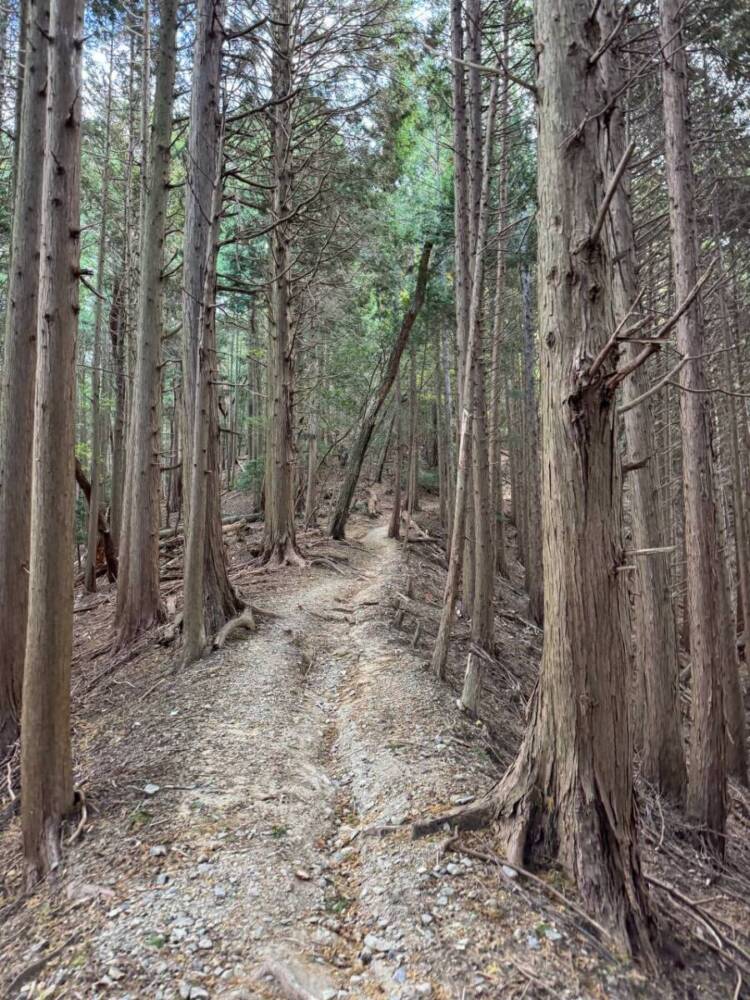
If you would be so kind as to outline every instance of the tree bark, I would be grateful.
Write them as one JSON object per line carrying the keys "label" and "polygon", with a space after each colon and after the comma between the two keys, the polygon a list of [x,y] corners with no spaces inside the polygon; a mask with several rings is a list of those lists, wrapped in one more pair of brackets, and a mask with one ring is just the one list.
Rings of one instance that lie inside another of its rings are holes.
{"label": "tree bark", "polygon": [[556,857],[575,880],[585,906],[605,924],[626,951],[653,959],[652,935],[636,839],[627,694],[627,651],[623,618],[624,597],[621,573],[620,492],[614,405],[607,379],[609,360],[596,376],[589,370],[612,330],[608,247],[590,237],[605,192],[598,160],[599,132],[606,122],[588,112],[606,103],[601,71],[589,58],[603,39],[592,20],[589,0],[556,0],[535,6],[535,42],[539,107],[538,176],[538,256],[542,391],[542,502],[545,582],[544,643],[540,678],[527,733],[515,763],[489,798],[450,821],[469,826],[499,818],[511,862]]}
{"label": "tree bark", "polygon": [[[705,843],[718,854],[723,856],[726,813],[726,751],[724,689],[728,672],[738,670],[734,656],[725,664],[728,598],[722,584],[716,515],[714,478],[704,364],[697,356],[706,350],[704,324],[699,295],[677,323],[677,345],[682,356],[697,357],[680,372],[680,418],[683,446],[683,480],[687,598],[692,676],[692,731],[688,778],[688,813],[705,832]],[[660,40],[664,54],[661,62],[665,136],[665,155],[675,287],[678,304],[686,300],[698,281],[698,252],[696,230],[694,182],[690,146],[687,61],[682,34],[682,6],[679,0],[660,0]]]}
{"label": "tree bark", "polygon": [[162,268],[167,216],[176,56],[177,0],[162,0],[159,49],[141,249],[141,278],[138,311],[137,351],[129,432],[128,463],[116,617],[117,645],[121,647],[130,643],[142,632],[165,618],[160,594],[158,548],[160,473],[161,347],[163,296]]}
{"label": "tree bark", "polygon": [[407,506],[410,512],[419,511],[418,488],[418,468],[419,464],[418,449],[418,398],[416,368],[416,353],[413,341],[409,345],[410,376],[409,381],[409,448],[408,471],[408,493]]}
{"label": "tree bark", "polygon": [[[492,508],[492,536],[496,570],[506,578],[508,573],[505,538],[505,524],[502,470],[500,416],[501,386],[502,382],[500,368],[504,329],[506,281],[506,240],[505,233],[508,215],[509,131],[509,80],[506,74],[502,82],[499,108],[500,130],[500,147],[498,181],[497,255],[492,320],[491,347],[491,370],[489,404],[490,427],[489,439],[490,492]],[[509,49],[509,27],[510,3],[504,12],[503,33],[503,58],[507,66]]]}
{"label": "tree bark", "polygon": [[[471,441],[475,414],[482,403],[472,395],[477,391],[475,365],[481,338],[481,325],[483,272],[487,233],[491,149],[497,100],[497,78],[494,77],[490,93],[485,134],[486,138],[483,160],[482,186],[476,230],[475,259],[468,313],[469,319],[463,365],[464,384],[460,397],[461,415],[455,491],[455,501],[448,573],[446,579],[440,623],[432,657],[432,667],[439,678],[444,678],[451,632],[455,613],[455,607],[464,556],[464,540],[467,524],[467,495],[472,468]],[[457,232],[457,257],[461,253]],[[467,565],[464,569],[466,574],[474,570]]]}
{"label": "tree bark", "polygon": [[83,0],[53,0],[50,21],[47,134],[42,201],[42,226],[34,436],[28,626],[23,691],[21,775],[23,792],[21,805],[24,853],[28,884],[34,884],[60,861],[60,823],[73,804],[70,728],[70,672],[72,651],[74,484],[72,467],[75,441],[75,368],[79,305],[81,50],[83,42]]}
{"label": "tree bark", "polygon": [[432,243],[426,242],[421,253],[414,292],[389,357],[383,377],[373,398],[366,407],[358,437],[349,454],[344,480],[330,527],[331,538],[340,539],[345,538],[345,529],[353,496],[355,491],[366,452],[379,414],[384,404],[398,372],[402,353],[408,341],[410,333],[424,301]]}
{"label": "tree bark", "polygon": [[111,121],[112,113],[112,79],[114,67],[114,30],[111,31],[105,118],[104,162],[101,183],[100,210],[100,226],[97,259],[96,284],[96,298],[94,310],[94,341],[91,383],[92,445],[90,477],[91,496],[89,501],[88,538],[84,578],[85,589],[89,592],[96,592],[96,555],[99,530],[99,508],[102,449],[104,430],[100,408],[102,352],[102,336],[104,285],[104,267],[107,237],[109,190]]}
{"label": "tree bark", "polygon": [[[223,0],[199,0],[193,63],[183,264],[183,420],[183,502],[185,523],[188,527],[186,553],[186,619],[183,631],[185,661],[200,657],[197,636],[202,636],[200,650],[205,644],[205,636],[215,634],[227,620],[234,617],[242,607],[228,578],[221,526],[221,480],[215,332],[215,272],[218,249],[217,225],[221,208],[222,137],[220,100]],[[191,622],[187,623],[188,560],[200,556],[201,568],[191,567]],[[202,520],[196,521],[192,510],[193,495],[202,506]],[[192,621],[194,610],[202,607],[200,623]],[[192,604],[200,590],[200,603]],[[199,444],[201,453],[193,451]]]}
{"label": "tree bark", "polygon": [[527,268],[521,268],[523,346],[524,463],[526,488],[525,495],[524,537],[526,542],[525,577],[526,588],[529,598],[529,614],[535,622],[542,625],[544,610],[544,593],[542,553],[540,497],[540,471],[538,433],[538,408],[534,369],[535,352],[533,315],[531,293],[531,276]]}
{"label": "tree bark", "polygon": [[272,215],[274,226],[270,239],[272,277],[270,299],[271,320],[269,333],[267,437],[265,508],[265,529],[263,561],[283,565],[305,563],[297,547],[294,517],[295,494],[294,385],[294,358],[290,298],[292,279],[291,231],[286,221],[292,213],[292,65],[291,12],[289,0],[273,0],[273,23],[272,90],[274,105],[272,113],[273,195]]}
{"label": "tree bark", "polygon": [[[635,576],[634,654],[637,697],[642,697],[642,704],[636,707],[636,714],[642,721],[640,745],[642,775],[664,795],[678,803],[684,801],[686,774],[681,728],[676,626],[667,558],[663,555],[637,558]],[[648,400],[623,414],[629,463],[646,463],[628,473],[634,549],[660,548],[665,544],[654,465],[656,454],[651,407]],[[616,325],[624,321],[637,302],[638,268],[627,171],[618,185],[611,203],[607,232],[613,264],[612,287]],[[610,116],[608,129],[602,137],[601,160],[605,178],[612,178],[627,148],[625,110],[617,105]],[[620,92],[625,77],[619,43],[615,42],[603,55],[600,62],[609,95]],[[625,404],[639,397],[648,387],[643,367],[637,369],[623,382],[622,397]],[[613,5],[607,5],[599,11],[601,35],[607,38],[618,23]],[[634,360],[643,345],[626,344],[623,349],[624,363]]]}
{"label": "tree bark", "polygon": [[400,372],[400,367],[396,374],[394,394],[394,417],[396,425],[396,452],[393,481],[393,505],[388,528],[388,537],[396,540],[400,539],[400,530],[402,495],[403,430],[402,425],[402,414]]}
{"label": "tree bark", "polygon": [[28,575],[30,539],[33,422],[36,361],[43,162],[45,145],[49,15],[50,0],[29,0],[26,9],[26,40],[20,121],[16,144],[17,166],[2,375],[0,387],[0,591],[0,650],[0,760],[19,734],[28,601]]}

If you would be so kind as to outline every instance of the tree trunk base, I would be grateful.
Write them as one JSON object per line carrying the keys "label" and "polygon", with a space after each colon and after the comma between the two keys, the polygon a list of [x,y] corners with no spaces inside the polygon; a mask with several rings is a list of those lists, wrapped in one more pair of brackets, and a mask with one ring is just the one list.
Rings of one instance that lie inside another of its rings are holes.
{"label": "tree trunk base", "polygon": [[134,645],[141,637],[154,628],[162,625],[168,620],[164,607],[160,604],[158,608],[149,614],[138,617],[131,616],[117,629],[112,648],[113,653],[122,651]]}
{"label": "tree trunk base", "polygon": [[440,832],[446,825],[452,832],[476,830],[495,826],[502,852],[511,866],[526,867],[536,862],[546,864],[556,858],[576,883],[585,908],[601,922],[616,945],[629,957],[636,957],[653,967],[656,961],[653,945],[653,926],[648,914],[646,895],[634,842],[619,825],[621,818],[611,816],[598,794],[590,794],[581,775],[576,775],[565,796],[561,793],[560,778],[549,760],[533,753],[533,740],[527,738],[516,761],[496,788],[480,801],[413,824],[412,839]]}
{"label": "tree trunk base", "polygon": [[261,557],[261,565],[282,566],[293,566],[304,567],[308,564],[293,539],[287,537],[279,541],[267,543]]}
{"label": "tree trunk base", "polygon": [[459,701],[460,709],[474,719],[478,717],[482,685],[482,668],[479,656],[472,651],[468,657],[462,691]]}

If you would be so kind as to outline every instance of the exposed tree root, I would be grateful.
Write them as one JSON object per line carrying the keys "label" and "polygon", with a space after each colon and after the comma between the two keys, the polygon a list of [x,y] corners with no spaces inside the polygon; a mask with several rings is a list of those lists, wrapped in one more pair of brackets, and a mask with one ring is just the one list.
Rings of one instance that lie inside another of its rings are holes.
{"label": "exposed tree root", "polygon": [[257,630],[257,624],[251,607],[246,607],[240,615],[227,622],[219,631],[216,635],[213,641],[213,649],[222,649],[230,637],[236,632],[242,629],[253,631]]}
{"label": "exposed tree root", "polygon": [[452,831],[463,831],[476,830],[488,827],[497,817],[497,805],[491,800],[485,799],[466,806],[460,806],[425,820],[418,821],[412,824],[411,832],[412,838],[416,839],[434,834],[443,830],[446,826]]}
{"label": "exposed tree root", "polygon": [[416,838],[438,832],[447,826],[451,832],[476,830],[494,825],[503,853],[511,866],[522,870],[528,862],[547,862],[556,857],[577,885],[586,909],[598,918],[616,943],[626,954],[639,957],[652,968],[656,962],[652,942],[653,930],[647,910],[645,888],[633,842],[629,835],[631,817],[622,818],[611,814],[605,799],[586,784],[592,776],[585,771],[566,774],[566,784],[561,783],[550,755],[536,748],[534,722],[515,762],[498,785],[482,800],[413,824],[412,837]]}

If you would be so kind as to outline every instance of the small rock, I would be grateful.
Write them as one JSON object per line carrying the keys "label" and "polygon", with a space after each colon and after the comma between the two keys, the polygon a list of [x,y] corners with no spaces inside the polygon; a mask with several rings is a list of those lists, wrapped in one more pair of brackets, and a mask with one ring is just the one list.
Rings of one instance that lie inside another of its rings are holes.
{"label": "small rock", "polygon": [[453,876],[460,875],[464,872],[463,871],[460,865],[454,863],[450,863],[446,866],[446,870],[448,874]]}
{"label": "small rock", "polygon": [[416,984],[414,988],[417,995],[420,996],[430,997],[432,994],[432,988],[430,983],[425,982]]}
{"label": "small rock", "polygon": [[160,786],[156,784],[152,783],[148,783],[143,787],[143,792],[149,797],[154,795],[160,790]]}
{"label": "small rock", "polygon": [[421,913],[421,920],[422,924],[426,926],[433,922],[433,918],[432,914],[428,913]]}
{"label": "small rock", "polygon": [[197,986],[191,986],[190,993],[190,1000],[208,1000],[209,994],[204,988]]}
{"label": "small rock", "polygon": [[451,804],[458,806],[468,804],[475,800],[475,796],[470,794],[464,794],[462,795],[455,795],[450,797]]}
{"label": "small rock", "polygon": [[222,899],[226,898],[226,891],[223,886],[218,885],[214,887],[214,896],[218,899]]}
{"label": "small rock", "polygon": [[373,934],[367,934],[364,939],[364,944],[365,948],[373,952],[386,953],[394,949],[395,945],[391,942],[383,938]]}
{"label": "small rock", "polygon": [[169,881],[169,875],[165,873],[159,873],[156,878],[156,885],[166,885]]}
{"label": "small rock", "polygon": [[162,845],[156,845],[151,847],[149,852],[150,856],[155,857],[159,857],[166,856],[167,852],[167,848]]}
{"label": "small rock", "polygon": [[116,966],[112,965],[108,970],[108,975],[112,980],[116,981],[124,978],[125,974],[123,971]]}
{"label": "small rock", "polygon": [[321,1000],[333,1000],[336,998],[338,991],[332,988],[327,988],[322,991],[321,996]]}
{"label": "small rock", "polygon": [[518,877],[518,873],[515,869],[510,867],[506,865],[502,865],[501,868],[502,872],[507,878],[511,879],[515,879]]}
{"label": "small rock", "polygon": [[311,876],[306,870],[300,869],[295,871],[295,875],[297,879],[304,881],[311,881]]}
{"label": "small rock", "polygon": [[538,937],[534,934],[529,934],[526,939],[527,947],[531,950],[540,950],[540,942]]}
{"label": "small rock", "polygon": [[205,936],[198,939],[198,948],[202,950],[210,950],[213,946],[213,942],[209,937]]}
{"label": "small rock", "polygon": [[191,992],[191,985],[184,981],[179,984],[179,995],[182,1000],[190,1000]]}
{"label": "small rock", "polygon": [[548,927],[544,929],[544,935],[546,939],[550,941],[555,942],[562,940],[562,934],[554,928]]}
{"label": "small rock", "polygon": [[406,980],[406,970],[403,966],[399,966],[393,973],[393,980],[399,983],[404,983]]}

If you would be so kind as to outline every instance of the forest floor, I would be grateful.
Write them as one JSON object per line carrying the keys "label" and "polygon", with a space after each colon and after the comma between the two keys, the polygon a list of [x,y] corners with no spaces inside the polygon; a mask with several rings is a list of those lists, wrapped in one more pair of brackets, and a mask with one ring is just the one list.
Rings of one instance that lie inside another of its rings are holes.
{"label": "forest floor", "polygon": [[[346,544],[307,535],[308,567],[258,573],[245,553],[248,538],[233,547],[233,574],[245,597],[274,616],[259,616],[259,629],[188,669],[176,669],[176,652],[150,643],[126,663],[107,658],[106,643],[115,601],[107,594],[77,602],[74,701],[76,782],[86,795],[87,819],[58,873],[29,897],[23,893],[19,822],[14,818],[0,833],[0,993],[8,998],[187,998],[331,1000],[335,997],[458,1000],[480,997],[739,997],[745,987],[738,981],[750,923],[750,909],[735,870],[711,874],[706,860],[664,835],[664,811],[645,800],[646,868],[698,906],[664,910],[661,919],[669,960],[657,982],[619,959],[577,909],[573,889],[556,869],[531,882],[494,858],[491,833],[410,839],[410,821],[480,795],[497,780],[519,743],[540,654],[541,632],[527,620],[519,573],[499,586],[496,663],[487,672],[482,723],[470,721],[456,707],[468,637],[465,622],[457,622],[449,685],[438,683],[427,666],[445,576],[441,549],[428,541],[406,546],[386,538],[385,521],[354,515]],[[436,533],[434,511],[415,516]]]}

